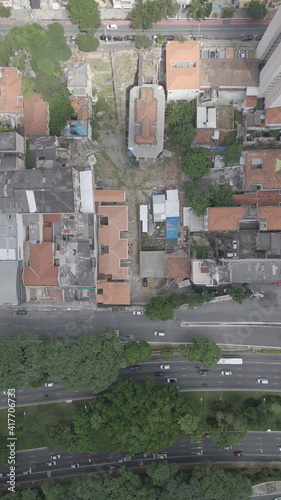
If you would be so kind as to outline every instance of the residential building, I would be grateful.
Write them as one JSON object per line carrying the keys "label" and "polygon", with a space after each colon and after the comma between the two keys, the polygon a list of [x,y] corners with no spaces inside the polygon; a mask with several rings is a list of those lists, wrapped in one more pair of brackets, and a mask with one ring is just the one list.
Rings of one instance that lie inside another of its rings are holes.
{"label": "residential building", "polygon": [[0,132],[0,170],[6,171],[7,170],[16,170],[25,169],[25,142],[23,137],[18,133],[14,131],[9,132]]}
{"label": "residential building", "polygon": [[207,209],[206,213],[205,230],[212,231],[234,231],[245,230],[268,231],[281,231],[281,206],[276,206],[272,207],[268,206],[247,206],[243,207],[211,207]]}
{"label": "residential building", "polygon": [[81,205],[80,182],[79,172],[73,168],[59,168],[49,169],[40,169],[0,172],[0,213],[66,213],[79,212]]}
{"label": "residential building", "polygon": [[167,255],[166,254],[165,261],[165,278],[174,280],[176,284],[178,284],[190,278],[190,260],[188,256],[184,255],[184,253],[180,251]]}
{"label": "residential building", "polygon": [[129,259],[128,246],[128,206],[124,203],[125,197],[125,193],[121,191],[116,192],[108,190],[96,190],[95,194],[97,221],[98,226],[97,233],[98,247],[97,270],[97,282],[96,299],[97,303],[105,305],[130,305]]}
{"label": "residential building", "polygon": [[25,123],[25,137],[29,138],[31,134],[32,135],[49,135],[49,104],[42,99],[41,95],[36,93],[30,99],[25,99],[24,103]]}
{"label": "residential building", "polygon": [[166,46],[166,79],[167,101],[185,100],[190,101],[196,98],[200,89],[200,43],[196,41],[187,41],[182,43],[173,41],[175,42],[168,42]]}
{"label": "residential building", "polygon": [[245,151],[245,174],[244,189],[254,191],[257,189],[265,190],[264,189],[281,189],[281,149],[257,150],[249,150]]}
{"label": "residential building", "polygon": [[22,75],[18,69],[13,67],[0,67],[0,125],[9,125],[13,128],[24,126],[24,113],[22,87]]}
{"label": "residential building", "polygon": [[70,157],[70,149],[60,147],[59,142],[56,136],[39,136],[35,135],[29,137],[29,151],[32,152],[35,158],[37,168],[52,168],[60,166],[65,167],[67,161]]}
{"label": "residential building", "polygon": [[281,206],[281,190],[257,190],[251,193],[249,192],[238,194],[233,194],[233,197],[236,204],[240,206]]}
{"label": "residential building", "polygon": [[130,92],[129,127],[128,144],[128,148],[136,158],[153,159],[157,157],[163,150],[164,130],[165,97],[163,87],[156,85],[147,85],[149,84],[138,87],[133,87]]}
{"label": "residential building", "polygon": [[67,86],[69,90],[73,97],[82,97],[86,98],[88,96],[92,97],[91,79],[90,74],[89,67],[87,63],[69,62],[67,65]]}

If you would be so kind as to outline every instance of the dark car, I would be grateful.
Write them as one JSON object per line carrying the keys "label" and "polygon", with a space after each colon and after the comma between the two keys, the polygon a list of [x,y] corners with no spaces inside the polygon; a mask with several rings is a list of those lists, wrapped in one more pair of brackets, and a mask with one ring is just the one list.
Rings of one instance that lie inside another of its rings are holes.
{"label": "dark car", "polygon": [[240,40],[243,41],[251,41],[253,39],[252,35],[249,35],[243,34],[240,36]]}
{"label": "dark car", "polygon": [[148,285],[147,278],[143,278],[143,279],[142,283],[144,287],[147,287]]}
{"label": "dark car", "polygon": [[234,451],[234,455],[239,457],[244,455],[244,452],[242,451]]}
{"label": "dark car", "polygon": [[162,35],[165,40],[169,41],[173,41],[175,38],[175,36],[173,35]]}
{"label": "dark car", "polygon": [[209,370],[203,369],[202,369],[198,371],[198,374],[201,375],[205,376],[209,374]]}
{"label": "dark car", "polygon": [[107,36],[103,34],[103,35],[100,36],[100,40],[104,41],[108,41],[112,40],[112,37],[111,36]]}
{"label": "dark car", "polygon": [[134,366],[129,366],[129,370],[132,371],[139,370],[140,368],[140,366],[138,365],[132,365]]}
{"label": "dark car", "polygon": [[16,311],[16,314],[21,315],[26,315],[27,314],[27,310],[21,309],[20,309]]}
{"label": "dark car", "polygon": [[262,39],[263,35],[261,34],[257,35],[255,35],[254,38],[256,41],[260,41]]}
{"label": "dark car", "polygon": [[154,376],[164,376],[164,372],[154,372]]}
{"label": "dark car", "polygon": [[124,39],[124,37],[122,36],[113,36],[113,40],[116,41],[123,41]]}
{"label": "dark car", "polygon": [[127,35],[123,38],[127,41],[134,41],[135,36],[133,35]]}

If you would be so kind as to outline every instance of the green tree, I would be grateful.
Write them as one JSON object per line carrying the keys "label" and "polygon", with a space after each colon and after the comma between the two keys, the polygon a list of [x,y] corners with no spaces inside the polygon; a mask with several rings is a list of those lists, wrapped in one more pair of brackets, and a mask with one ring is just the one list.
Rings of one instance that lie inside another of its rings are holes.
{"label": "green tree", "polygon": [[138,49],[143,49],[141,48],[148,49],[152,47],[153,41],[146,35],[136,35],[134,40],[135,44],[135,47]]}
{"label": "green tree", "polygon": [[242,287],[236,288],[232,285],[227,286],[227,292],[232,298],[234,300],[240,304],[242,304],[243,300],[244,300],[250,297],[253,293],[253,292],[249,287],[247,284],[243,284]]}
{"label": "green tree", "polygon": [[50,122],[49,121],[50,134],[59,136],[62,130],[66,124],[68,120],[74,112],[74,110],[71,104],[69,99],[65,99],[65,98],[61,93],[55,92],[49,100],[49,104]]}
{"label": "green tree", "polygon": [[200,414],[196,415],[187,414],[180,418],[179,421],[179,427],[181,432],[185,434],[195,433],[197,430],[201,419],[201,415]]}
{"label": "green tree", "polygon": [[231,165],[239,162],[242,150],[242,145],[236,144],[232,144],[234,145],[229,146],[227,150],[223,153],[224,163],[225,161],[226,165]]}
{"label": "green tree", "polygon": [[179,469],[178,465],[173,463],[171,464],[166,461],[160,463],[154,462],[147,465],[146,472],[147,476],[150,478],[152,485],[158,487],[162,487],[160,488],[166,487],[170,480],[178,473]]}
{"label": "green tree", "polygon": [[152,28],[153,24],[154,23],[168,16],[171,17],[176,13],[177,9],[177,5],[171,0],[149,0],[145,2],[144,0],[137,0],[136,4],[131,11],[130,16],[133,29],[144,29],[148,30]]}
{"label": "green tree", "polygon": [[212,296],[205,288],[202,293],[203,294],[197,293],[192,289],[185,293],[185,301],[189,308],[194,308],[204,303],[209,302],[212,300]]}
{"label": "green tree", "polygon": [[48,371],[55,380],[61,382],[65,388],[76,390],[83,390],[87,389],[97,393],[109,387],[116,379],[118,375],[119,369],[126,366],[123,354],[123,347],[121,342],[114,331],[101,330],[99,337],[83,336],[76,340],[66,338],[58,342],[51,344],[47,352],[47,361]]}
{"label": "green tree", "polygon": [[184,43],[186,40],[183,34],[179,33],[176,33],[175,36],[175,40],[181,43]]}
{"label": "green tree", "polygon": [[140,361],[144,361],[150,359],[150,358],[152,354],[152,349],[150,345],[146,342],[145,341],[135,342],[131,341],[133,342],[127,342],[124,346],[124,356],[127,363],[128,364],[132,364],[132,365]]}
{"label": "green tree", "polygon": [[233,18],[235,12],[235,8],[231,7],[225,7],[222,11],[222,18]]}
{"label": "green tree", "polygon": [[11,15],[11,9],[9,7],[1,6],[0,9],[0,17],[3,18],[9,18]]}
{"label": "green tree", "polygon": [[164,321],[173,318],[174,310],[180,306],[182,302],[180,298],[175,294],[168,297],[160,296],[151,297],[153,298],[150,301],[146,306],[145,314],[148,318],[152,320],[157,319],[163,320]]}
{"label": "green tree", "polygon": [[218,186],[214,185],[207,188],[203,195],[207,198],[209,207],[216,207],[225,206],[223,207],[231,206],[235,206],[235,203],[233,197],[233,191],[229,188],[222,188]]}
{"label": "green tree", "polygon": [[160,352],[160,357],[161,357],[163,361],[168,361],[174,353],[175,353],[173,349],[168,349],[168,348],[166,349],[162,349]]}
{"label": "green tree", "polygon": [[130,379],[125,379],[119,382],[111,393],[98,397],[93,403],[94,408],[91,420],[93,428],[98,431],[106,432],[115,449],[120,450],[124,449],[129,456],[142,451],[149,454],[156,450],[162,449],[173,443],[179,431],[179,420],[188,410],[188,402],[183,399],[176,387],[162,387],[149,377],[144,383],[139,384]]}
{"label": "green tree", "polygon": [[81,33],[77,35],[76,39],[76,43],[81,51],[85,52],[89,52],[96,51],[99,45],[99,41],[98,39],[87,34],[83,34]]}
{"label": "green tree", "polygon": [[36,77],[34,84],[35,91],[41,94],[44,100],[49,102],[54,94],[60,93],[64,98],[69,98],[69,92],[66,85],[62,84],[57,76],[53,75],[43,75],[41,74]]}
{"label": "green tree", "polygon": [[193,19],[199,19],[201,20],[210,15],[212,11],[212,3],[208,2],[204,0],[192,0],[189,8]]}
{"label": "green tree", "polygon": [[68,0],[67,7],[69,11],[71,21],[75,24],[78,24],[81,31],[94,32],[100,25],[100,14],[99,7],[98,3],[94,0]]}
{"label": "green tree", "polygon": [[70,498],[67,493],[68,493],[68,486],[67,484],[61,485],[62,484],[57,484],[50,480],[45,480],[40,487],[42,491],[44,496],[44,500],[61,500],[64,498]]}
{"label": "green tree", "polygon": [[247,7],[247,13],[251,18],[252,19],[262,19],[266,16],[267,10],[266,5],[265,5],[258,0],[251,0]]}
{"label": "green tree", "polygon": [[221,350],[215,342],[210,341],[206,338],[191,338],[192,344],[190,345],[180,345],[179,349],[179,353],[181,357],[187,359],[191,362],[200,362],[207,368],[209,368],[217,363],[221,357]]}
{"label": "green tree", "polygon": [[183,161],[182,168],[183,172],[193,179],[198,180],[209,173],[211,168],[212,164],[210,157],[207,151],[203,148],[199,148],[197,149],[189,149],[186,153],[186,155]]}
{"label": "green tree", "polygon": [[35,167],[36,163],[36,160],[33,152],[29,151],[27,151],[25,158],[25,165],[27,169],[31,169]]}
{"label": "green tree", "polygon": [[189,148],[195,136],[196,132],[194,127],[195,123],[196,108],[195,107],[194,102],[188,103],[190,102],[181,101],[176,103],[175,103],[168,106],[166,114],[167,119],[168,129],[167,133],[169,138],[168,142],[170,146],[180,150],[184,154]]}

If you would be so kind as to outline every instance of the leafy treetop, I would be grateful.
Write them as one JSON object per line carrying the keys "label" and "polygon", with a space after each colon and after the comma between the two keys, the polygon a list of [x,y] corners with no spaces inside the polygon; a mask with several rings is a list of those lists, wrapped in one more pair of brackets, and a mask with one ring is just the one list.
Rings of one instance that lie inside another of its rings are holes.
{"label": "leafy treetop", "polygon": [[68,11],[69,9],[70,18],[73,23],[78,24],[81,31],[94,32],[100,25],[100,14],[99,7],[98,3],[94,0],[69,0],[67,5]]}
{"label": "leafy treetop", "polygon": [[200,362],[207,368],[209,368],[218,362],[221,357],[221,351],[219,347],[213,342],[205,338],[191,338],[192,344],[190,345],[180,345],[179,350],[180,356],[187,359],[191,362]]}

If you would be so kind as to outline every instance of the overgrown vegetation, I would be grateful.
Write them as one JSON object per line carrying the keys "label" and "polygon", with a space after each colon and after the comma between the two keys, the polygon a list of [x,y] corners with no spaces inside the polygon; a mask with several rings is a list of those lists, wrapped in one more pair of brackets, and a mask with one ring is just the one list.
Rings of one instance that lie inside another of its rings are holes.
{"label": "overgrown vegetation", "polygon": [[247,12],[251,19],[262,19],[266,16],[267,10],[267,6],[258,0],[251,0],[247,6]]}
{"label": "overgrown vegetation", "polygon": [[207,188],[204,191],[200,192],[195,182],[193,182],[184,184],[184,190],[188,205],[191,207],[195,214],[199,215],[203,214],[207,207],[232,206],[236,206],[233,198],[233,191],[229,188],[225,188],[214,185]]}
{"label": "overgrown vegetation", "polygon": [[244,300],[250,297],[253,293],[253,291],[249,288],[248,284],[243,284],[242,287],[235,288],[232,284],[226,287],[227,292],[233,299],[234,300],[240,304],[242,304],[243,300]]}
{"label": "overgrown vegetation", "polygon": [[173,17],[176,12],[178,8],[176,4],[171,0],[151,0],[147,1],[141,0],[137,0],[135,5],[130,13],[131,22],[134,29],[142,29],[147,30],[151,29],[154,23],[162,19],[166,19],[166,16]]}
{"label": "overgrown vegetation", "polygon": [[167,127],[168,147],[172,148],[184,155],[188,151],[196,133],[195,127],[196,107],[194,102],[179,101],[168,106],[166,112]]}

